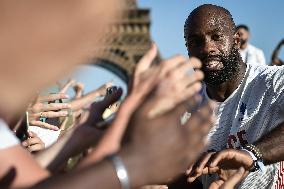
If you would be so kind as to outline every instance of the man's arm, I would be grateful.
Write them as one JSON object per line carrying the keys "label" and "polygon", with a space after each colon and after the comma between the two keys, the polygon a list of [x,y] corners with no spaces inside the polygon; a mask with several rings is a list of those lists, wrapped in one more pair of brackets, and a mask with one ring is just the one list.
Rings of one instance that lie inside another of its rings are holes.
{"label": "man's arm", "polygon": [[[24,150],[21,146],[18,145],[13,147],[0,151],[0,161],[5,163],[0,164],[0,179],[1,187],[14,188],[20,188],[32,186],[31,188],[68,188],[72,189],[81,188],[99,188],[111,189],[116,188],[120,188],[120,184],[115,172],[113,165],[109,162],[105,160],[96,165],[92,165],[84,170],[75,171],[66,175],[59,175],[48,178],[49,177],[49,173],[43,169],[36,163],[28,152]],[[130,177],[132,186],[140,186],[147,182],[143,177],[143,168],[137,166],[144,164],[145,166],[148,162],[143,162],[142,158],[135,155],[131,152],[127,151],[119,154],[126,166]],[[8,174],[12,169],[13,174],[9,174],[9,183],[6,182],[4,187],[2,178]],[[34,187],[34,183],[38,183]],[[18,161],[20,156],[21,161]]]}
{"label": "man's arm", "polygon": [[38,152],[35,156],[35,157],[37,161],[42,167],[46,167],[49,171],[54,172],[65,162],[71,157],[78,154],[93,145],[97,144],[104,132],[104,131],[100,130],[87,126],[83,126],[76,128],[70,130],[63,135],[63,137],[58,140],[55,144],[48,148],[42,151]]}
{"label": "man's arm", "polygon": [[[48,171],[45,170],[40,167],[33,159],[30,153],[19,145],[15,145],[15,146],[1,150],[0,151],[0,181],[9,171],[14,170],[9,182],[5,183],[5,187],[11,186],[16,188],[29,186],[42,180],[48,177],[49,175]],[[0,185],[0,189],[4,186]]]}
{"label": "man's arm", "polygon": [[255,144],[257,148],[259,148],[260,151],[263,155],[263,159],[265,164],[272,164],[280,161],[284,161],[284,123],[281,123],[279,126],[274,129],[269,133],[263,137],[258,141]]}
{"label": "man's arm", "polygon": [[273,52],[272,57],[272,61],[271,65],[274,65],[279,66],[284,64],[284,62],[280,59],[279,58],[279,53],[281,48],[284,43],[284,38],[277,46],[275,50]]}
{"label": "man's arm", "polygon": [[[246,173],[243,177],[244,179],[253,165],[253,161],[249,153],[243,151],[243,150],[230,149],[226,149],[219,152],[214,152],[206,153],[194,167],[188,171],[188,181],[192,183],[195,179],[203,174],[216,173],[224,180],[226,180],[241,167],[245,167]],[[279,125],[270,132],[257,141],[254,145],[259,149],[263,156],[263,160],[266,165],[268,165],[282,161],[284,161],[284,122]],[[226,172],[229,171],[236,170],[226,175],[226,176],[222,175],[222,172]]]}
{"label": "man's arm", "polygon": [[[67,175],[59,175],[55,177],[51,177],[40,183],[30,189],[35,189],[66,188],[73,189],[82,188],[89,189],[96,188],[113,189],[117,189],[122,188],[118,179],[114,168],[110,161],[104,160],[97,164],[93,164],[88,167],[84,169],[76,170],[71,172]],[[131,155],[131,157],[128,152],[126,153],[121,153],[119,154],[125,165],[129,176],[131,187],[132,188],[143,185],[145,180],[147,182],[143,177],[143,168],[138,166],[141,163],[136,160],[141,159]]]}
{"label": "man's arm", "polygon": [[107,83],[103,85],[102,86],[95,90],[90,92],[78,99],[76,99],[70,102],[72,111],[76,111],[81,109],[92,104],[97,97],[101,96],[105,96],[106,94],[106,90],[107,88],[112,86],[112,84],[111,83]]}

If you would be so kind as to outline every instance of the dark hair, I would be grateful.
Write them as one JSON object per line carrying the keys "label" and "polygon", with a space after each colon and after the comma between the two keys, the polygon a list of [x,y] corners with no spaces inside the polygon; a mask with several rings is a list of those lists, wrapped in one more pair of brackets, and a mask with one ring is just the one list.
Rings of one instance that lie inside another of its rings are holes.
{"label": "dark hair", "polygon": [[247,25],[241,24],[242,25],[238,25],[236,28],[236,31],[240,29],[243,29],[247,31],[248,33],[249,31],[249,27]]}

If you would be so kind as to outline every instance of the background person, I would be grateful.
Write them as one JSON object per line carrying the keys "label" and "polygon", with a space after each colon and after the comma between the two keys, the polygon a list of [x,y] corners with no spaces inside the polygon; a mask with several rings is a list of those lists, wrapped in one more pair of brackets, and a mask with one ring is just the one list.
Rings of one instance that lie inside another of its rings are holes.
{"label": "background person", "polygon": [[250,32],[248,26],[244,25],[239,25],[236,27],[236,31],[237,31],[239,35],[241,40],[240,43],[240,51],[243,61],[247,64],[266,65],[265,61],[265,57],[263,51],[249,43],[250,36]]}

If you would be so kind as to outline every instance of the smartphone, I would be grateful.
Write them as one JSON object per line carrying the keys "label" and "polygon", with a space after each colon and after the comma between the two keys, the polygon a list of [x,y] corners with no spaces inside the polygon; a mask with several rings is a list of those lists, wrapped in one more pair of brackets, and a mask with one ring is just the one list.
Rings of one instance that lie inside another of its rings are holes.
{"label": "smartphone", "polygon": [[[45,118],[45,122],[52,125],[60,127],[61,121],[59,117],[55,118]],[[62,99],[58,99],[60,100],[50,101],[49,100],[48,104],[55,103],[63,103],[63,100]],[[56,112],[57,112],[61,110],[57,110]]]}

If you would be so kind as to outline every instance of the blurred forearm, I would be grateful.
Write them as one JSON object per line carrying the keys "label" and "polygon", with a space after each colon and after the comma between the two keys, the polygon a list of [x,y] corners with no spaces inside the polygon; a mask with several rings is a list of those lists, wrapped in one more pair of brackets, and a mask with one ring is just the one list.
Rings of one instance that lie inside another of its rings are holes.
{"label": "blurred forearm", "polygon": [[265,136],[260,139],[256,144],[256,145],[260,150],[263,155],[263,159],[265,163],[266,164],[270,164],[282,161],[284,160],[284,122],[277,127]]}
{"label": "blurred forearm", "polygon": [[72,129],[67,132],[53,145],[45,150],[38,153],[35,156],[36,159],[42,167],[46,167],[47,168],[52,172],[56,172],[57,169],[72,156],[76,155],[85,150],[89,147],[96,144],[101,137],[103,133],[103,131],[97,130],[97,129],[86,126],[82,126],[77,128]]}

